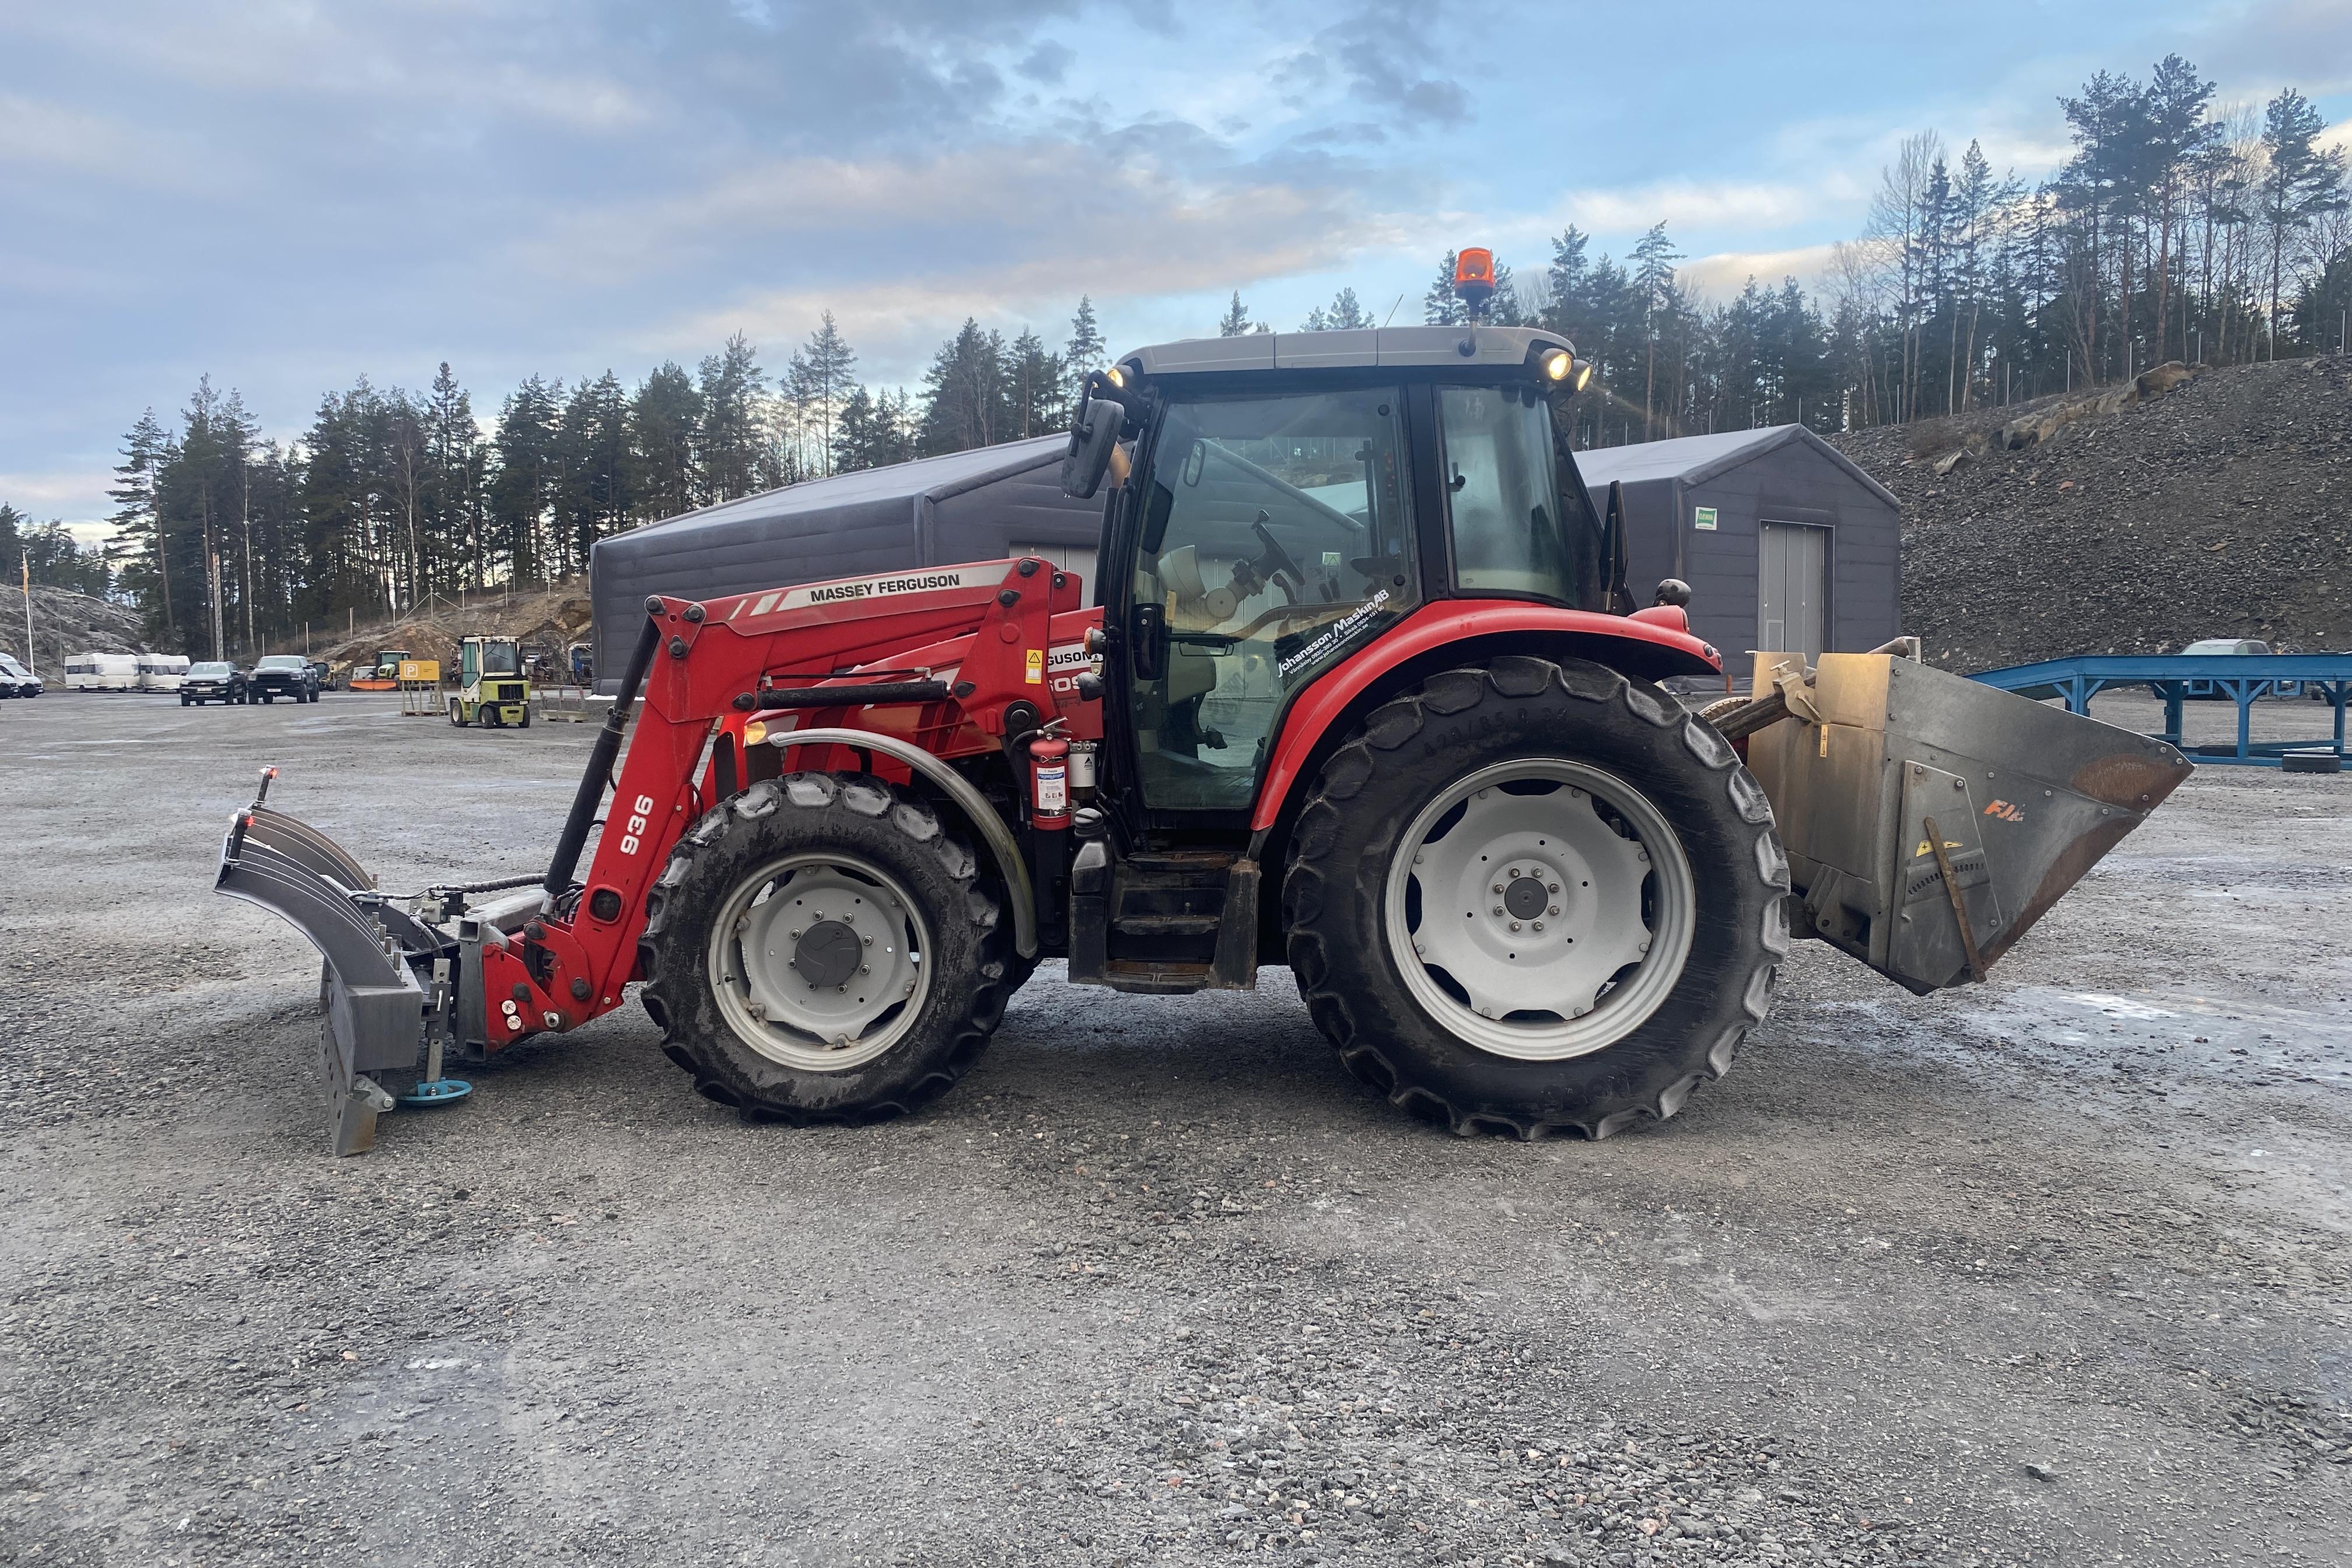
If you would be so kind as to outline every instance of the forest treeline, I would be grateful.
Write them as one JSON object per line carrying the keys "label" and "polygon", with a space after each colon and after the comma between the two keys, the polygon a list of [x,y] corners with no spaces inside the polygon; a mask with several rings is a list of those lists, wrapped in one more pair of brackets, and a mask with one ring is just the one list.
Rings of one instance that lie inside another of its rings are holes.
{"label": "forest treeline", "polygon": [[[2352,302],[2352,188],[2322,116],[2292,89],[2257,110],[2217,104],[2214,86],[2175,55],[2142,80],[2103,71],[2061,104],[2074,155],[2038,185],[1995,170],[1974,140],[1956,153],[1933,131],[1910,138],[1885,169],[1864,233],[1839,247],[1816,287],[1751,280],[1728,300],[1702,298],[1663,223],[1618,259],[1571,226],[1536,269],[1500,266],[1491,320],[1560,330],[1598,366],[1599,392],[1577,402],[1580,447],[1797,421],[1825,430],[1943,416],[2121,377],[2170,358],[2220,363],[2340,350]],[[1107,346],[1093,304],[1082,299],[1059,345],[967,322],[937,351],[919,391],[870,387],[830,312],[772,376],[740,334],[691,369],[664,363],[630,386],[611,371],[571,384],[533,375],[483,420],[448,363],[422,392],[358,384],[323,396],[307,430],[289,445],[264,439],[236,395],[203,383],[170,426],[147,413],[125,437],[110,544],[99,552],[0,506],[0,549],[28,551],[37,579],[115,594],[140,605],[159,644],[195,653],[250,653],[310,625],[395,612],[428,598],[558,581],[583,570],[593,541],[623,529],[797,480],[1055,431]],[[1348,287],[1297,323],[1302,331],[1463,319],[1447,255],[1423,296],[1380,304]],[[1225,334],[1271,330],[1234,291],[1213,330]]]}

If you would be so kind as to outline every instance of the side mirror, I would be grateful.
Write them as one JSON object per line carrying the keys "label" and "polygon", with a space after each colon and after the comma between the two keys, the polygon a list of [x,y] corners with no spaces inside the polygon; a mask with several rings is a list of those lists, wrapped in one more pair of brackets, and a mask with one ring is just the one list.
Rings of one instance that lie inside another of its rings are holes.
{"label": "side mirror", "polygon": [[1169,645],[1165,607],[1160,603],[1138,603],[1131,611],[1130,635],[1128,640],[1129,671],[1138,680],[1150,681],[1163,679],[1167,672],[1167,652]]}
{"label": "side mirror", "polygon": [[1603,609],[1609,614],[1628,615],[1635,608],[1630,589],[1630,549],[1622,481],[1610,481],[1602,543],[1604,583]]}
{"label": "side mirror", "polygon": [[1073,424],[1063,465],[1061,480],[1064,493],[1072,499],[1088,500],[1097,493],[1119,437],[1126,415],[1123,405],[1113,400],[1091,397],[1083,401],[1077,419]]}

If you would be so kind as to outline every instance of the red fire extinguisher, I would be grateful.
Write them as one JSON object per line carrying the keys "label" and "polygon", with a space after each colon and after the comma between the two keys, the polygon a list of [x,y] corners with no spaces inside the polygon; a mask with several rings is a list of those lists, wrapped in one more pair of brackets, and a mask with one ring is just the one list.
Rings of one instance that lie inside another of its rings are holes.
{"label": "red fire extinguisher", "polygon": [[1050,735],[1033,740],[1029,746],[1033,779],[1032,826],[1039,831],[1049,832],[1069,828],[1072,821],[1068,760],[1071,748],[1068,742]]}

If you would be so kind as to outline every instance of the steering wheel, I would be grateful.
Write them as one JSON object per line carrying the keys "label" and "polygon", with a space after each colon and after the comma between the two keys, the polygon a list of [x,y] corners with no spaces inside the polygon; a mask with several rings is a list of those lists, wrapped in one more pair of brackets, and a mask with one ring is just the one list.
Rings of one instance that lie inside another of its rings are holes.
{"label": "steering wheel", "polygon": [[1290,581],[1282,584],[1291,602],[1297,603],[1305,588],[1307,573],[1265,526],[1268,514],[1262,510],[1251,526],[1265,548],[1264,555],[1247,563],[1254,574],[1262,580],[1277,581],[1286,575]]}

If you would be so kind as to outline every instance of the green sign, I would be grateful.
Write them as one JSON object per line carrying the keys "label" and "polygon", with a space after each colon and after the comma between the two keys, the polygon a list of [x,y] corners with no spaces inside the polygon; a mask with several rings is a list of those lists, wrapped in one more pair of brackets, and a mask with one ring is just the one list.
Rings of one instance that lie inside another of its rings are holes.
{"label": "green sign", "polygon": [[1712,531],[1717,530],[1717,512],[1715,507],[1696,507],[1694,515],[1694,525],[1696,530]]}

